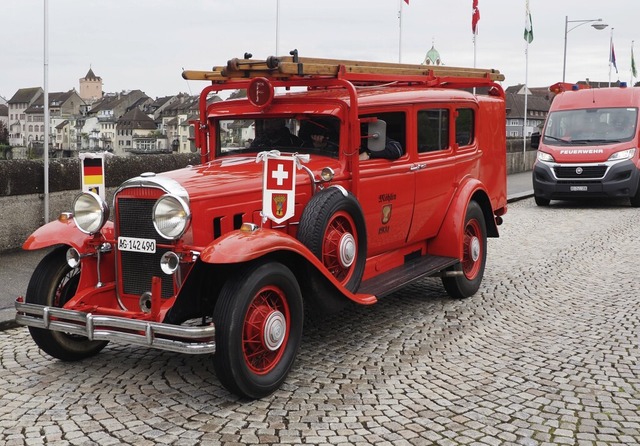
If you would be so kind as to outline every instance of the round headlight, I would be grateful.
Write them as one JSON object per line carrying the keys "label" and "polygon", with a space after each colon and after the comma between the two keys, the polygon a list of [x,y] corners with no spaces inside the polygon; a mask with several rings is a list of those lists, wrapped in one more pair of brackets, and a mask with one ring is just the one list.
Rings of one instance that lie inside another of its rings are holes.
{"label": "round headlight", "polygon": [[153,209],[153,219],[154,227],[161,236],[167,239],[172,240],[179,238],[186,231],[191,215],[188,205],[182,198],[172,195],[165,195],[156,202]]}
{"label": "round headlight", "polygon": [[100,231],[108,219],[109,215],[109,210],[108,206],[100,196],[92,192],[85,192],[77,197],[74,201],[73,208],[74,220],[77,227],[83,232],[89,234],[94,234]]}

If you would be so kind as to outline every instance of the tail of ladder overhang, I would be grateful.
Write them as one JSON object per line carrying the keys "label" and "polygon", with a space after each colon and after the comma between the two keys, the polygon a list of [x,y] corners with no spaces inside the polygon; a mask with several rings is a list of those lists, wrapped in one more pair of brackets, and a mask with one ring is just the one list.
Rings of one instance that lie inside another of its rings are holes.
{"label": "tail of ladder overhang", "polygon": [[215,67],[210,71],[184,71],[181,76],[188,80],[203,80],[219,83],[259,77],[281,80],[304,78],[308,79],[341,78],[357,84],[365,84],[370,85],[391,83],[404,84],[421,84],[428,86],[462,85],[466,87],[481,86],[489,86],[495,82],[504,80],[504,75],[495,69],[465,68],[442,66],[433,66],[332,59],[298,57],[294,50],[293,55],[280,57],[271,56],[264,60],[253,60],[246,53],[243,59],[230,59],[225,67]]}

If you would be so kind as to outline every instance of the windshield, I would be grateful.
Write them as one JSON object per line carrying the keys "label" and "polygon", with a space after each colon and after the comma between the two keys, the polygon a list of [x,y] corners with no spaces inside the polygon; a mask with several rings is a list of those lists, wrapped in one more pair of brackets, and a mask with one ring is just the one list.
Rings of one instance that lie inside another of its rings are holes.
{"label": "windshield", "polygon": [[548,117],[543,140],[544,144],[556,145],[560,144],[565,145],[604,144],[631,140],[637,132],[638,108],[598,108],[596,109],[583,109],[551,112]]}
{"label": "windshield", "polygon": [[331,116],[323,116],[312,115],[308,116],[255,118],[248,119],[242,118],[221,119],[217,121],[217,156],[222,156],[243,153],[255,153],[267,150],[277,150],[283,152],[314,153],[327,156],[338,157],[340,123],[338,118]]}

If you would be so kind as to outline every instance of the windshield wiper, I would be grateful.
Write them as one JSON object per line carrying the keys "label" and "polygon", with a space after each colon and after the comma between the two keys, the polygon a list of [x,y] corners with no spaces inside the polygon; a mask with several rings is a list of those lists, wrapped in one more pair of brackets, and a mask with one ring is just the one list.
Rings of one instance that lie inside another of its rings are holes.
{"label": "windshield wiper", "polygon": [[605,139],[576,139],[578,140],[573,140],[569,142],[581,144],[594,143],[603,143],[616,142],[611,140]]}

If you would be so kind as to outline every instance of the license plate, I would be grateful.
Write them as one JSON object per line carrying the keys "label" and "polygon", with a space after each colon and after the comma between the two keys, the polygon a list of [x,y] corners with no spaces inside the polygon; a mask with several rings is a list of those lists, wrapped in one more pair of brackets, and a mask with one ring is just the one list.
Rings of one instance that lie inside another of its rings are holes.
{"label": "license plate", "polygon": [[586,186],[570,186],[570,191],[578,191],[582,192],[583,191],[588,191],[588,187]]}
{"label": "license plate", "polygon": [[137,252],[146,253],[156,253],[156,240],[152,239],[139,238],[129,237],[124,237],[122,236],[118,238],[118,249],[121,251]]}

